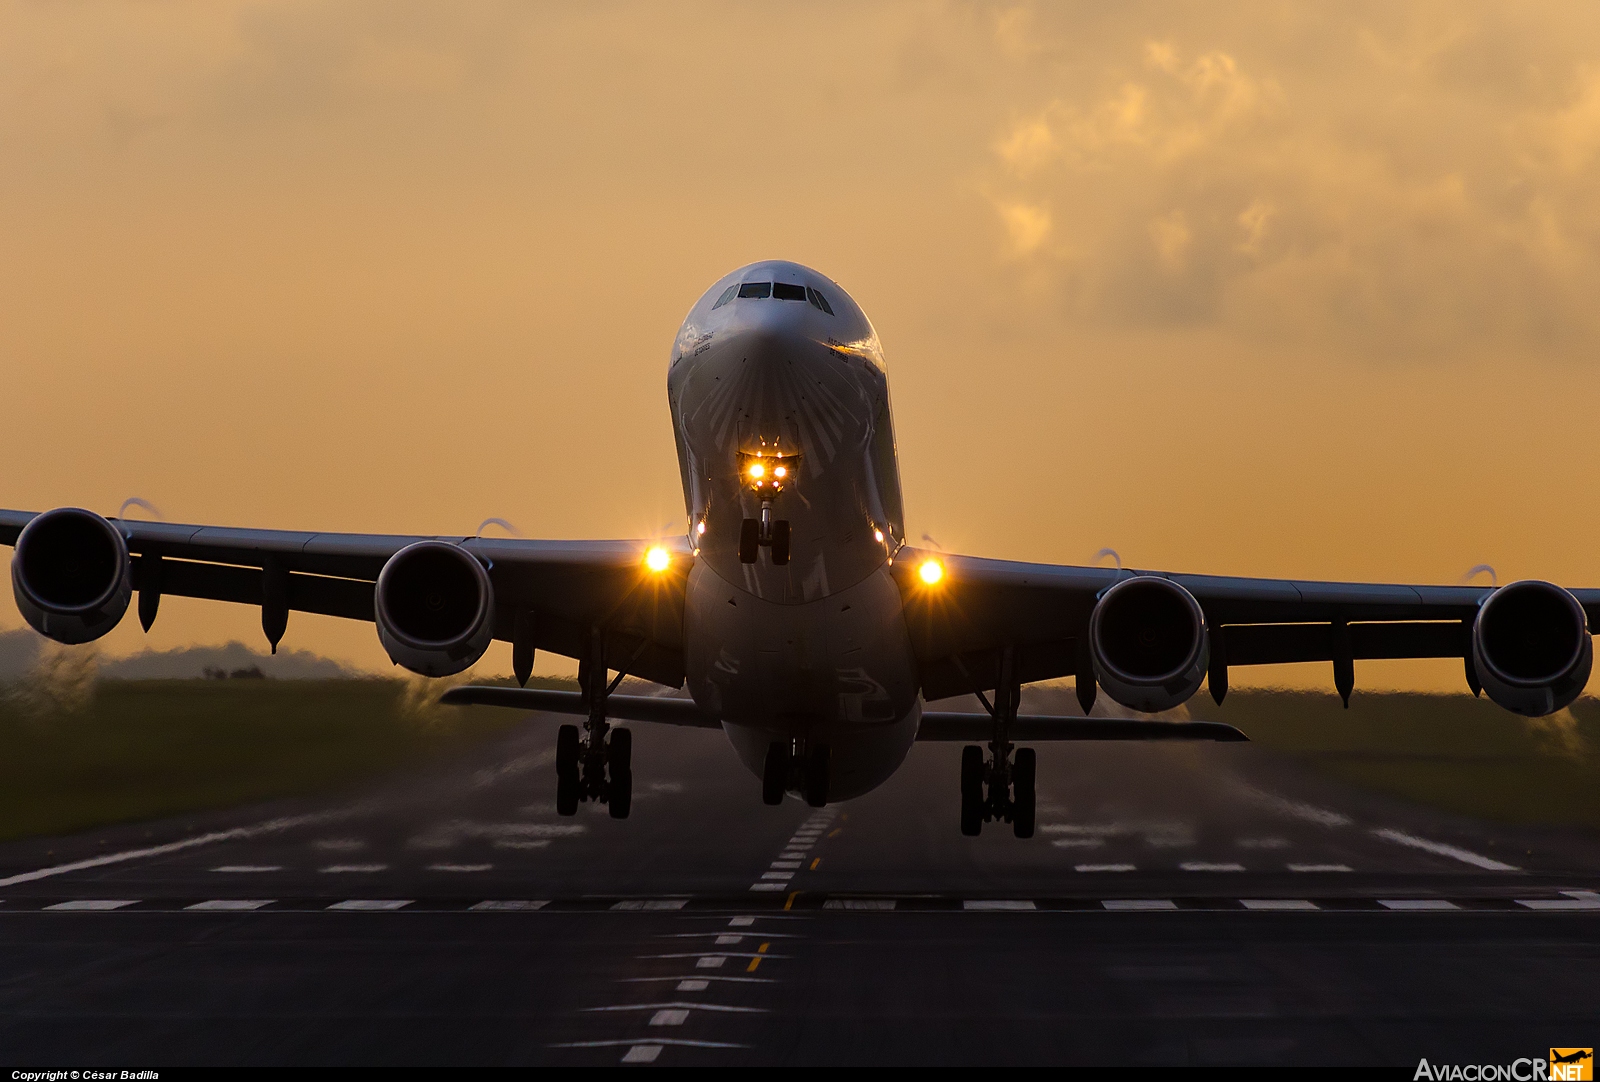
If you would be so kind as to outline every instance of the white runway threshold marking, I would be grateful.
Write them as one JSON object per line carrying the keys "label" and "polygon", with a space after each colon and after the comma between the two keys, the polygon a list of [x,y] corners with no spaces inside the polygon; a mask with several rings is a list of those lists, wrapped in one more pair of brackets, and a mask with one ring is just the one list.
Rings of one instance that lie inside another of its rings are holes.
{"label": "white runway threshold marking", "polygon": [[209,833],[166,844],[124,851],[21,873],[0,879],[0,887],[8,886],[68,873],[147,857],[158,856],[218,842],[253,837],[261,834],[277,832],[296,826],[326,820],[325,813],[270,820],[256,825]]}
{"label": "white runway threshold marking", "polygon": [[983,900],[963,900],[962,907],[964,911],[1032,911],[1037,909],[1035,902],[1028,900]]}
{"label": "white runway threshold marking", "polygon": [[318,871],[322,873],[332,874],[363,873],[369,874],[382,872],[388,869],[388,865],[380,862],[375,864],[341,864],[322,867]]}
{"label": "white runway threshold marking", "polygon": [[1315,903],[1308,900],[1296,899],[1240,899],[1241,904],[1248,910],[1261,911],[1311,911],[1319,908]]}
{"label": "white runway threshold marking", "polygon": [[1352,867],[1344,864],[1291,863],[1286,865],[1289,871],[1299,873],[1319,873],[1323,872],[1338,873],[1345,873],[1353,871]]}
{"label": "white runway threshold marking", "polygon": [[1108,899],[1101,902],[1102,907],[1107,911],[1128,912],[1157,911],[1177,910],[1177,906],[1174,901],[1162,899]]}
{"label": "white runway threshold marking", "polygon": [[1378,904],[1388,909],[1399,911],[1427,911],[1458,910],[1458,906],[1451,902],[1443,899],[1379,899]]}
{"label": "white runway threshold marking", "polygon": [[1219,863],[1194,861],[1180,863],[1180,869],[1189,872],[1245,872],[1245,868],[1243,864],[1232,862],[1225,862]]}
{"label": "white runway threshold marking", "polygon": [[1425,839],[1403,832],[1387,828],[1378,828],[1371,832],[1374,836],[1406,846],[1450,858],[1491,871],[1519,871],[1518,867],[1454,846]]}
{"label": "white runway threshold marking", "polygon": [[44,907],[45,911],[110,911],[136,904],[138,900],[115,900],[87,899],[62,902]]}
{"label": "white runway threshold marking", "polygon": [[413,900],[383,899],[351,899],[332,904],[326,909],[337,911],[395,911],[412,904]]}
{"label": "white runway threshold marking", "polygon": [[185,907],[185,911],[251,911],[259,909],[271,904],[274,900],[270,899],[265,900],[220,899],[205,901]]}
{"label": "white runway threshold marking", "polygon": [[549,904],[548,900],[487,900],[475,904],[469,907],[469,911],[534,911],[542,908]]}

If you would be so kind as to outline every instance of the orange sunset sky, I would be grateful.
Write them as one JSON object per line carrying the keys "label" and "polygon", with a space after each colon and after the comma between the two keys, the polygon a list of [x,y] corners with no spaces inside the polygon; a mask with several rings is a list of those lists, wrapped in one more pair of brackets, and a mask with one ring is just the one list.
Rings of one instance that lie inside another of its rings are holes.
{"label": "orange sunset sky", "polygon": [[[683,512],[664,393],[668,347],[687,308],[720,274],[756,258],[794,258],[832,277],[867,309],[887,349],[910,534],[968,554],[1073,563],[1111,545],[1129,565],[1220,573],[1451,583],[1475,563],[1571,586],[1600,586],[1600,455],[1590,418],[1600,395],[1600,13],[1593,2],[857,4],[0,3],[0,507],[83,505],[108,514],[138,495],[175,521],[331,530],[466,533],[493,515],[536,537],[642,536],[682,530]],[[131,616],[99,646],[110,653],[261,637],[255,610],[168,598],[149,637]],[[284,644],[387,670],[371,627],[295,613]],[[1462,687],[1460,662],[1361,663],[1358,686]],[[1234,678],[1330,684],[1323,667]],[[509,668],[509,648],[497,643],[484,665]],[[6,592],[0,629],[22,624]]]}

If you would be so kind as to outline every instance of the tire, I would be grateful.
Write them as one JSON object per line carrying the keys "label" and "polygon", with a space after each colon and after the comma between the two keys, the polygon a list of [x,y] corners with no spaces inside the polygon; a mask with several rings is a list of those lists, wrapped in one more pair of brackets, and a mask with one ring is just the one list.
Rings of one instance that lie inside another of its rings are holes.
{"label": "tire", "polygon": [[556,804],[557,813],[561,816],[572,816],[576,814],[579,798],[580,782],[576,775],[558,777]]}
{"label": "tire", "polygon": [[781,804],[786,790],[790,770],[791,760],[789,749],[785,743],[774,741],[770,745],[765,759],[762,782],[763,802],[771,807]]}
{"label": "tire", "polygon": [[816,808],[824,807],[828,802],[830,763],[830,752],[827,744],[818,744],[813,746],[807,756],[805,774],[805,797],[809,805]]}
{"label": "tire", "polygon": [[612,819],[626,819],[631,809],[632,781],[631,770],[625,769],[619,770],[613,767],[610,772],[608,794],[609,814]]}
{"label": "tire", "polygon": [[574,725],[563,725],[559,728],[556,749],[556,769],[559,778],[572,778],[575,782],[579,775],[580,741],[578,728]]}
{"label": "tire", "polygon": [[631,731],[624,728],[612,728],[607,744],[607,767],[614,772],[618,771],[631,774]]}
{"label": "tire", "polygon": [[963,836],[976,837],[981,833],[983,814],[983,788],[984,756],[982,747],[969,745],[963,749],[961,767],[961,790],[960,829]]}
{"label": "tire", "polygon": [[756,519],[746,518],[741,521],[740,537],[738,551],[740,562],[747,564],[753,564],[757,562],[760,544],[760,522]]}
{"label": "tire", "polygon": [[1032,748],[1017,749],[1013,771],[1014,798],[1013,803],[1013,824],[1015,836],[1020,839],[1032,838],[1035,828],[1035,801],[1036,753]]}
{"label": "tire", "polygon": [[773,523],[771,543],[771,555],[772,563],[776,566],[785,566],[790,562],[792,530],[790,520],[778,520]]}

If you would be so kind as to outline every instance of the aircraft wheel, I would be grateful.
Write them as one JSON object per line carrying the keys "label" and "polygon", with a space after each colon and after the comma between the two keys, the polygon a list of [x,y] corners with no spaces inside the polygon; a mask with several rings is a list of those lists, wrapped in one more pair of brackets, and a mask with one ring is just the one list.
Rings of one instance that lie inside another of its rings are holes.
{"label": "aircraft wheel", "polygon": [[607,744],[607,760],[609,768],[613,771],[620,771],[624,773],[631,773],[631,731],[624,728],[612,728]]}
{"label": "aircraft wheel", "polygon": [[807,755],[804,787],[806,802],[813,807],[824,807],[828,802],[830,759],[829,747],[825,744],[815,744]]}
{"label": "aircraft wheel", "polygon": [[774,741],[770,745],[765,759],[762,783],[763,799],[765,804],[773,806],[781,804],[787,784],[790,771],[791,757],[787,742]]}
{"label": "aircraft wheel", "polygon": [[981,833],[983,806],[982,790],[983,786],[984,758],[982,747],[970,745],[963,749],[961,768],[961,804],[960,817],[961,833],[966,836],[977,836]]}
{"label": "aircraft wheel", "polygon": [[572,816],[576,814],[579,801],[580,789],[580,781],[576,774],[558,776],[556,807],[559,816]]}
{"label": "aircraft wheel", "polygon": [[1032,838],[1035,827],[1035,796],[1036,752],[1031,748],[1017,749],[1013,771],[1014,798],[1013,803],[1013,824],[1015,836],[1020,839]]}
{"label": "aircraft wheel", "polygon": [[771,551],[772,563],[776,566],[784,566],[790,562],[792,533],[791,524],[788,520],[777,520],[772,524]]}
{"label": "aircraft wheel", "polygon": [[631,792],[632,784],[631,771],[625,769],[619,770],[613,767],[610,772],[608,792],[609,815],[614,819],[626,819],[631,809]]}
{"label": "aircraft wheel", "polygon": [[740,562],[747,564],[753,564],[757,562],[760,544],[760,521],[752,518],[744,518],[741,523],[740,537],[738,551]]}
{"label": "aircraft wheel", "polygon": [[579,772],[580,746],[579,729],[574,725],[563,725],[559,727],[556,748],[556,768],[558,777],[577,779]]}

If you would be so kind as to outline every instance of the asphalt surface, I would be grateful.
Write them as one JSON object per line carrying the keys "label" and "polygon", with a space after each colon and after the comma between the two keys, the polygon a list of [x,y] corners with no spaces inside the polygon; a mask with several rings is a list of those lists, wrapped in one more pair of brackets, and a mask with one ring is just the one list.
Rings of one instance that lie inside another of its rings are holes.
{"label": "asphalt surface", "polygon": [[1600,845],[1581,836],[1484,825],[1347,789],[1250,745],[1040,745],[1038,836],[1018,841],[1002,823],[969,840],[957,828],[958,745],[919,745],[899,775],[873,795],[818,811],[794,800],[772,809],[718,734],[635,726],[635,805],[627,822],[586,804],[572,820],[554,815],[553,719],[532,718],[503,741],[353,794],[0,847],[0,1065],[8,1071],[94,1067],[130,1071],[198,1066],[838,1065],[1365,1066],[1413,1072],[1417,1063],[1507,1063],[1600,1036]]}

